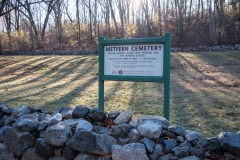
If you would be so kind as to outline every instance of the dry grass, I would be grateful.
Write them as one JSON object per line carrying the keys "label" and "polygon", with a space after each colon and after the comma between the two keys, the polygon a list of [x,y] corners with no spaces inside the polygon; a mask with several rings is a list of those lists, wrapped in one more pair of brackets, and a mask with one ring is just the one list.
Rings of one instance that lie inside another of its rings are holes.
{"label": "dry grass", "polygon": [[[240,51],[227,51],[225,52],[209,52],[187,53],[172,53],[171,62],[171,106],[170,121],[172,125],[181,125],[189,129],[198,131],[204,137],[215,136],[223,131],[230,131],[235,132],[239,131],[240,125]],[[7,103],[11,107],[15,107],[21,104],[24,104],[38,108],[42,108],[54,110],[56,106],[69,106],[73,108],[79,104],[90,107],[97,107],[98,103],[98,56],[0,56],[0,101]],[[129,109],[133,111],[135,118],[145,114],[158,115],[163,116],[163,84],[154,83],[124,82],[107,81],[105,84],[105,110],[108,111]]]}

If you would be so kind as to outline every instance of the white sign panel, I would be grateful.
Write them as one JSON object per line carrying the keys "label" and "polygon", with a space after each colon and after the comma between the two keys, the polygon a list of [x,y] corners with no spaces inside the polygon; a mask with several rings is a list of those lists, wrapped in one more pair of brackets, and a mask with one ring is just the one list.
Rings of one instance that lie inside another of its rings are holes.
{"label": "white sign panel", "polygon": [[112,75],[139,76],[163,76],[163,56],[164,46],[161,44],[150,44],[146,45],[132,45],[110,46],[105,46],[104,49],[104,75]]}

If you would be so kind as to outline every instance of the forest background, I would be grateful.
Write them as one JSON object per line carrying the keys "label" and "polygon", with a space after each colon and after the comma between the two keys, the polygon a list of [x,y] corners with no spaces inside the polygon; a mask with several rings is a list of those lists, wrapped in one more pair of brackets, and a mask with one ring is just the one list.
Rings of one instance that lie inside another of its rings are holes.
{"label": "forest background", "polygon": [[98,36],[102,35],[106,38],[129,38],[150,37],[163,36],[165,32],[172,32],[172,46],[177,47],[207,46],[226,45],[232,45],[240,43],[240,0],[145,0],[1,0],[0,5],[0,51],[9,51],[13,50],[17,51],[40,50],[82,50],[97,49],[97,44]]}

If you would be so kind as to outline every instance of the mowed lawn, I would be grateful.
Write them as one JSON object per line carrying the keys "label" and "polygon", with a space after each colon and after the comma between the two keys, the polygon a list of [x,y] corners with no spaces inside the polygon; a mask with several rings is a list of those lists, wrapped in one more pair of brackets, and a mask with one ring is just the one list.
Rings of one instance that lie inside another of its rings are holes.
{"label": "mowed lawn", "polygon": [[[170,121],[172,125],[182,125],[188,129],[198,131],[202,137],[209,137],[218,135],[221,131],[227,131],[236,132],[240,131],[240,51],[223,51],[219,52],[171,53],[171,100]],[[98,56],[54,56],[0,56],[0,102],[6,103],[9,107],[13,108],[23,104],[37,108],[43,108],[49,110],[53,110],[58,106],[75,108],[78,104],[89,107],[98,107]],[[127,109],[131,110],[136,118],[142,115],[156,115],[163,116],[163,84],[146,82],[131,82],[105,81],[105,111],[112,111],[117,110],[122,111]]]}

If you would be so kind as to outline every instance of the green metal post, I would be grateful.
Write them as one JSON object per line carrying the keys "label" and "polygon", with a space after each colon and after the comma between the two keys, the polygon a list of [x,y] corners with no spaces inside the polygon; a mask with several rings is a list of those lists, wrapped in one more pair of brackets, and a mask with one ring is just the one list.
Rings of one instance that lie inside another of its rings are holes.
{"label": "green metal post", "polygon": [[171,33],[167,32],[166,34],[165,32],[165,39],[164,56],[164,80],[165,78],[164,87],[164,116],[168,121],[170,118],[170,60],[171,44]]}
{"label": "green metal post", "polygon": [[104,53],[102,43],[103,45],[104,38],[103,36],[99,36],[98,40],[99,42],[98,48],[99,54],[99,104],[98,108],[103,111],[104,111],[104,80],[102,78],[104,74]]}

